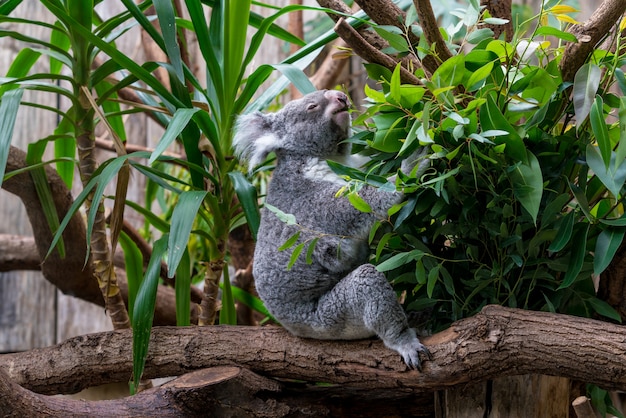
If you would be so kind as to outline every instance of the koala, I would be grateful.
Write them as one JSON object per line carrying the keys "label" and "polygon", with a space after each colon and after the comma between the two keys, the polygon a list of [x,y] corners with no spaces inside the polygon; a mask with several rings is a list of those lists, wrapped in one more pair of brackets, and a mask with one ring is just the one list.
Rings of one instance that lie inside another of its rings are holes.
{"label": "koala", "polygon": [[[340,91],[324,90],[314,92],[289,103],[279,112],[267,114],[257,112],[238,117],[233,143],[237,155],[243,161],[247,161],[251,170],[264,161],[271,151],[276,154],[276,166],[267,190],[266,202],[284,212],[295,216],[298,225],[288,225],[266,208],[262,209],[261,220],[254,257],[253,270],[257,291],[269,311],[288,331],[297,336],[316,339],[363,339],[377,335],[387,347],[398,352],[410,368],[421,370],[420,353],[430,358],[430,354],[408,325],[406,316],[385,276],[369,263],[368,233],[376,220],[376,214],[386,215],[389,208],[403,199],[402,193],[385,191],[366,185],[358,193],[372,208],[371,213],[364,213],[356,209],[346,198],[336,197],[337,191],[347,183],[329,168],[325,160],[333,160],[348,165],[354,163],[350,145],[345,142],[351,131],[348,97]],[[288,271],[290,252],[277,249],[299,230],[298,244],[318,238],[309,265],[302,255]],[[424,151],[404,161],[401,170],[409,172],[424,155]]]}

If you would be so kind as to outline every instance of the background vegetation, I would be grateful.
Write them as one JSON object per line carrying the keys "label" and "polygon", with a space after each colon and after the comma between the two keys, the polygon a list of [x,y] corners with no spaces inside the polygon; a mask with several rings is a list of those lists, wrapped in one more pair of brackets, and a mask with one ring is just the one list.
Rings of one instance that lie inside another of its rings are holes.
{"label": "background vegetation", "polygon": [[[24,44],[0,85],[0,175],[6,188],[27,172],[35,186],[45,225],[36,231],[41,259],[56,269],[45,276],[58,278],[72,256],[78,256],[100,293],[88,298],[102,300],[116,329],[133,328],[133,390],[139,389],[162,283],[173,287],[176,325],[237,324],[237,310],[253,309],[255,322],[269,319],[251,285],[231,286],[250,274],[249,261],[271,159],[256,178],[247,178],[233,156],[231,142],[235,115],[272,106],[291,81],[303,94],[316,88],[302,71],[338,33],[347,43],[342,55],[357,54],[367,60],[366,108],[354,117],[353,149],[371,157],[364,171],[333,164],[331,168],[348,179],[347,196],[360,209],[369,210],[357,194],[363,183],[380,185],[418,145],[430,147],[431,168],[421,178],[401,175],[395,185],[409,195],[370,234],[373,260],[394,284],[409,312],[429,312],[424,326],[433,333],[447,328],[455,321],[475,315],[489,304],[622,322],[621,306],[602,295],[616,277],[606,275],[607,268],[618,268],[626,224],[622,199],[626,173],[626,93],[621,17],[626,6],[623,1],[606,1],[597,11],[607,29],[588,35],[576,19],[576,9],[557,0],[545,0],[536,14],[522,7],[500,11],[488,2],[469,1],[457,4],[437,22],[428,2],[357,2],[364,9],[354,15],[344,2],[318,1],[338,25],[306,43],[274,23],[280,16],[312,8],[299,5],[270,9],[265,18],[251,11],[251,0],[123,2],[125,11],[105,19],[98,12],[99,1],[41,0],[55,20],[53,24],[12,16],[21,1],[11,0],[0,4],[0,35]],[[21,166],[12,163],[18,154],[12,145],[14,121],[22,105],[49,111],[59,117],[56,129],[31,142]],[[165,129],[156,149],[134,150],[124,123],[126,115],[144,113]],[[138,64],[117,48],[116,41],[138,26],[165,56]],[[268,35],[303,47],[282,63],[256,66],[254,58]],[[82,183],[73,203],[60,203],[55,184],[56,174],[70,190],[77,167]],[[97,162],[95,147],[98,130],[107,132],[117,157]],[[131,177],[146,176],[146,195],[138,202],[126,196]],[[58,107],[23,99],[25,90],[64,98]],[[123,223],[128,207],[142,216],[144,223],[135,229]],[[189,46],[196,41],[204,70],[194,72]],[[123,281],[113,261],[119,242],[124,257]],[[49,36],[39,39],[27,35],[34,25]],[[572,45],[592,44],[590,53],[571,51]],[[594,399],[606,408],[605,393],[594,389]],[[266,82],[275,69],[284,75],[275,82]],[[86,220],[80,220],[80,208],[85,207]],[[203,282],[203,293],[191,286]]]}

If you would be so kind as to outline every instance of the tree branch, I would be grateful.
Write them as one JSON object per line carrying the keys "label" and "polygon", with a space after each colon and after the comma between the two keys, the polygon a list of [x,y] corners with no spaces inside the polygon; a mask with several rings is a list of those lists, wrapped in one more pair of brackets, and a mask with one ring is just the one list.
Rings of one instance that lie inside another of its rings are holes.
{"label": "tree branch", "polygon": [[[384,347],[380,340],[342,341],[322,341],[296,338],[279,327],[156,327],[152,333],[144,377],[177,376],[199,368],[239,365],[267,377],[336,384],[336,391],[351,389],[380,393],[421,393],[508,375],[541,374],[560,376],[595,384],[608,389],[626,390],[626,327],[595,320],[564,315],[488,306],[480,314],[454,323],[449,329],[422,340],[433,355],[433,360],[424,362],[423,373],[408,370],[397,353]],[[131,330],[121,330],[72,338],[56,346],[0,356],[0,368],[7,372],[12,381],[36,392],[49,394],[75,392],[89,386],[129,380],[132,368]]]}
{"label": "tree branch", "polygon": [[498,18],[507,19],[508,23],[501,25],[497,25],[487,24],[486,27],[490,28],[494,33],[494,39],[498,39],[503,32],[505,33],[505,41],[510,42],[513,38],[512,11],[511,9],[512,5],[512,0],[481,0],[481,5],[486,7],[486,8],[490,13],[492,17]]}
{"label": "tree branch", "polygon": [[[352,49],[359,56],[366,61],[379,64],[393,70],[399,61],[380,51],[390,45],[376,33],[368,29],[368,26],[362,26],[357,29],[352,28],[349,24],[346,23],[344,18],[338,15],[330,14],[328,15],[336,22],[335,31]],[[403,82],[413,84],[421,84],[418,78],[413,75],[414,70],[418,68],[423,68],[422,64],[414,55],[410,54],[402,60],[403,66]],[[345,14],[352,13],[351,9],[346,6],[342,1],[336,0],[317,0],[320,6],[335,10]],[[427,56],[424,60],[434,60],[432,56]],[[410,72],[407,68],[411,68]]]}
{"label": "tree branch", "polygon": [[0,234],[0,272],[19,270],[41,270],[40,260],[35,241],[32,237],[4,234]]}
{"label": "tree branch", "polygon": [[[356,0],[357,4],[361,7],[372,20],[381,25],[388,25],[395,26],[405,32],[409,43],[412,45],[417,45],[420,39],[410,30],[408,30],[404,24],[406,13],[395,5],[391,0]],[[438,68],[439,64],[433,55],[426,55],[421,62],[412,54],[407,57],[416,68],[423,66],[427,72],[431,74]],[[439,30],[436,21],[434,23],[437,33]],[[423,26],[422,18],[420,16],[420,22]],[[428,2],[431,0],[419,0]],[[430,7],[430,2],[427,6]]]}
{"label": "tree branch", "polygon": [[571,26],[570,32],[577,37],[578,43],[569,43],[566,47],[562,59],[559,64],[560,69],[562,73],[563,81],[573,81],[576,73],[581,66],[586,62],[587,58],[596,46],[610,31],[611,27],[617,23],[626,10],[626,0],[605,0],[601,4],[584,24]]}
{"label": "tree branch", "polygon": [[[439,57],[440,62],[444,62],[453,56],[446,44],[439,30],[439,26],[436,19],[431,5],[430,0],[414,0],[413,2],[416,8],[419,20],[425,36],[429,44],[435,44],[435,55]],[[438,66],[433,69],[429,68],[433,73],[439,65],[435,61],[435,63]]]}
{"label": "tree branch", "polygon": [[[398,63],[394,59],[375,48],[371,45],[351,26],[344,20],[344,19],[340,19],[335,26],[336,33],[349,45],[350,45],[357,54],[366,61],[379,64],[393,71]],[[421,84],[420,80],[402,66],[401,69],[401,78],[404,83],[417,84]]]}
{"label": "tree branch", "polygon": [[157,388],[146,390],[132,397],[104,401],[86,402],[37,394],[27,390],[14,383],[0,370],[0,392],[8,395],[0,398],[0,415],[5,416],[62,416],[117,417],[156,416],[165,417],[216,416],[261,417],[267,418],[293,416],[335,417],[344,415],[347,408],[353,416],[363,417],[398,416],[433,417],[433,394],[426,394],[421,396],[401,394],[392,397],[393,403],[381,402],[379,396],[365,398],[357,392],[345,390],[338,392],[332,389],[272,380],[258,375],[244,368],[229,366],[222,366],[188,373]]}

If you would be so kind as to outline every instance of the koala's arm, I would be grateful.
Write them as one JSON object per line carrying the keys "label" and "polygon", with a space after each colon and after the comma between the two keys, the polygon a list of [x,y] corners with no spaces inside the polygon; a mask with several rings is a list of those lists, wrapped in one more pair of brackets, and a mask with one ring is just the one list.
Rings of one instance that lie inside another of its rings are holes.
{"label": "koala's arm", "polygon": [[324,236],[318,240],[313,251],[312,258],[331,273],[344,273],[352,270],[359,265],[367,261],[367,247],[365,241],[362,241],[357,238],[351,239],[342,238],[334,236]]}
{"label": "koala's arm", "polygon": [[[424,173],[429,166],[430,162],[428,158],[426,158],[429,152],[429,147],[422,147],[414,152],[408,157],[402,161],[401,170],[404,174],[409,175],[412,170],[417,166],[415,177],[419,179]],[[391,181],[395,181],[395,175],[389,180]]]}

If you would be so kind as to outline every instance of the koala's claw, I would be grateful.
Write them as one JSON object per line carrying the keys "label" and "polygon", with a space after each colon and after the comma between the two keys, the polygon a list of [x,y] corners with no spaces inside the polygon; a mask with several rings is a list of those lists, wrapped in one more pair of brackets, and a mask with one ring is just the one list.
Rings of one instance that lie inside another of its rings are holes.
{"label": "koala's claw", "polygon": [[418,342],[415,346],[410,347],[408,350],[399,350],[402,357],[404,361],[410,369],[417,370],[422,373],[422,363],[420,359],[420,353],[424,355],[427,360],[432,360],[432,355],[428,349],[422,344]]}

